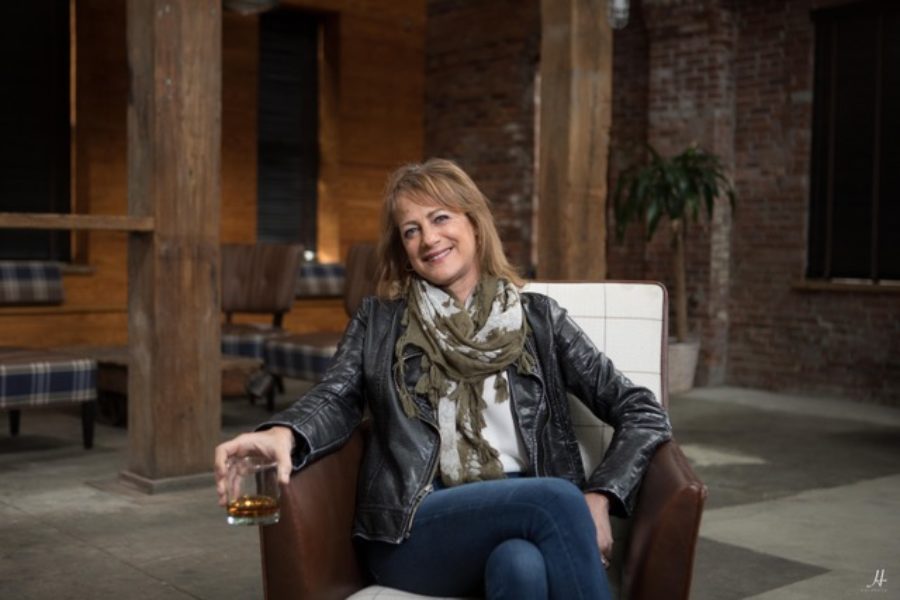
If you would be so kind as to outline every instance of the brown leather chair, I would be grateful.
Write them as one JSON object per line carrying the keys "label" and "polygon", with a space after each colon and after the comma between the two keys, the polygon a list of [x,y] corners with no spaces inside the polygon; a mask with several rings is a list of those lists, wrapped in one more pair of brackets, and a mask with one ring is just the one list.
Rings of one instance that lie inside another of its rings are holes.
{"label": "brown leather chair", "polygon": [[[294,475],[289,486],[283,490],[280,524],[260,528],[265,597],[270,600],[336,600],[346,598],[367,585],[357,562],[350,536],[354,515],[357,475],[364,445],[362,432],[358,431],[345,446]],[[689,598],[694,555],[703,505],[707,494],[706,488],[693,471],[676,442],[671,441],[658,448],[645,477],[632,521],[623,568],[622,596],[631,600],[677,600]]]}
{"label": "brown leather chair", "polygon": [[[303,249],[301,245],[289,244],[224,244],[221,249],[221,309],[225,316],[222,332],[222,349],[224,353],[262,359],[264,341],[274,335],[283,334],[282,323],[284,315],[291,310],[294,299],[294,291]],[[236,314],[271,314],[271,324],[246,323],[235,323],[232,316]]]}
{"label": "brown leather chair", "polygon": [[[265,595],[269,599],[338,600],[357,593],[368,584],[357,562],[351,539],[358,470],[364,448],[365,426],[340,449],[292,476],[290,484],[283,491],[280,523],[260,528]],[[617,538],[614,567],[620,568],[620,596],[632,600],[680,600],[689,598],[695,550],[706,490],[674,440],[659,446],[647,470],[624,540]],[[599,346],[613,358],[622,357],[621,370],[634,380],[651,388],[665,407],[668,403],[666,386],[667,306],[664,288],[658,284],[606,283],[598,284],[530,284],[535,289],[556,297]],[[609,438],[600,425],[588,422],[573,403],[573,421],[588,464],[602,455],[602,447],[586,447],[585,441]]]}

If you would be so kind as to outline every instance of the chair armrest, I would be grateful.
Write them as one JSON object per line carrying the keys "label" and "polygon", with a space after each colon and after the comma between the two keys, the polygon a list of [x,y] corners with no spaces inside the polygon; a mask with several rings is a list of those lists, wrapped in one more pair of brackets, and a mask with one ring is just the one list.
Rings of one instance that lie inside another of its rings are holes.
{"label": "chair armrest", "polygon": [[623,575],[625,597],[631,600],[689,599],[694,556],[704,502],[707,496],[707,488],[697,476],[674,439],[661,445],[654,454],[643,481],[634,515]]}
{"label": "chair armrest", "polygon": [[351,533],[355,510],[357,478],[364,445],[362,432],[358,429],[344,446],[293,475],[289,485],[282,489],[280,520],[278,524],[260,527],[263,579],[266,599],[271,600],[298,598],[310,600],[344,599],[363,587],[363,579],[357,563]]}

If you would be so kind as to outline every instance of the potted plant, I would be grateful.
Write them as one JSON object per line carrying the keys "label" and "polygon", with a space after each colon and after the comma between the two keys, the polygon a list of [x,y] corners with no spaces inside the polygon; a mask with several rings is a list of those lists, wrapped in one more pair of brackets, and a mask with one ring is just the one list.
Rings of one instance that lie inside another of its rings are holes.
{"label": "potted plant", "polygon": [[733,207],[735,196],[734,189],[718,157],[692,145],[674,157],[665,158],[648,145],[649,159],[632,165],[620,174],[613,196],[613,202],[617,236],[620,241],[625,231],[632,223],[644,223],[647,240],[652,238],[664,216],[668,220],[673,246],[675,289],[673,294],[676,311],[676,343],[669,348],[669,389],[674,393],[692,388],[700,342],[690,342],[688,332],[685,251],[684,243],[689,218],[698,221],[702,209],[711,220],[715,198],[726,194]]}

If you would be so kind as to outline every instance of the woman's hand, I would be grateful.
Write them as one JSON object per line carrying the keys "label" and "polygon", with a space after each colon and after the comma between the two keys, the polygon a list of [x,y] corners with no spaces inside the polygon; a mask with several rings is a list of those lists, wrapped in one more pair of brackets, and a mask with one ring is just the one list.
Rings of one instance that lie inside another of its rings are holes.
{"label": "woman's hand", "polygon": [[294,435],[291,429],[281,426],[276,426],[264,431],[242,434],[220,445],[215,449],[214,468],[219,505],[226,506],[226,483],[227,463],[230,458],[251,455],[261,455],[277,462],[278,479],[281,484],[288,484],[292,468],[291,455],[294,443]]}
{"label": "woman's hand", "polygon": [[608,568],[610,559],[612,553],[613,541],[609,513],[609,501],[607,497],[600,493],[589,492],[584,495],[595,524],[597,533],[597,541],[604,567]]}

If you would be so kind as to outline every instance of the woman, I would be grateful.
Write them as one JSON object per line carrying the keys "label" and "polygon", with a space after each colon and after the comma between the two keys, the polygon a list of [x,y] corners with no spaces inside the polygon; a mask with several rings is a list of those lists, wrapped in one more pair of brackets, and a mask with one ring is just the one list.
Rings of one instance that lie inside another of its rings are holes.
{"label": "woman", "polygon": [[[389,180],[385,193],[378,287],[380,299],[368,298],[349,325],[327,376],[299,401],[252,433],[242,435],[216,448],[216,472],[220,502],[224,502],[224,466],[229,456],[259,453],[276,459],[283,484],[291,473],[344,444],[369,410],[372,424],[359,479],[354,534],[360,558],[377,583],[422,594],[446,596],[483,595],[488,598],[609,598],[605,570],[612,547],[609,513],[629,515],[642,475],[656,446],[670,437],[669,419],[648,390],[632,386],[551,298],[517,291],[522,283],[504,256],[487,200],[468,176],[451,161],[436,159],[400,168]],[[586,479],[568,412],[566,392],[574,394],[616,431],[602,464]]]}

